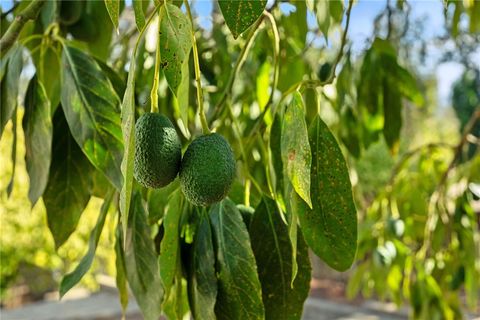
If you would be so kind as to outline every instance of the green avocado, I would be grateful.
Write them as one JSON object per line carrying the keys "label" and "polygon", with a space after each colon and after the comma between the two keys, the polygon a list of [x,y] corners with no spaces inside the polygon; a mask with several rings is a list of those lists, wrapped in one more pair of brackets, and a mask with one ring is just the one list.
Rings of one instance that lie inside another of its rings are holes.
{"label": "green avocado", "polygon": [[157,113],[146,113],[137,120],[135,127],[135,146],[134,169],[134,176],[137,181],[145,187],[154,188],[164,187],[174,180],[179,170],[181,161],[181,143],[176,131],[171,121],[166,117]]}
{"label": "green avocado", "polygon": [[200,136],[191,143],[187,149],[183,157],[180,170],[180,180],[182,189],[187,199],[195,205],[206,206],[219,201],[225,198],[231,187],[235,174],[235,158],[232,150],[229,144],[220,134],[213,133],[206,135]]}

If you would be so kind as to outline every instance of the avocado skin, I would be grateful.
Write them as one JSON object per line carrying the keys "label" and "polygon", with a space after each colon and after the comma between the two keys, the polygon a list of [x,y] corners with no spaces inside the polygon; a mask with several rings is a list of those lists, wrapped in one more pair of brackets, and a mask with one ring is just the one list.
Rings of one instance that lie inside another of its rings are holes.
{"label": "avocado skin", "polygon": [[232,150],[229,144],[220,134],[214,133],[206,135],[200,136],[191,143],[187,149],[183,157],[179,174],[182,190],[189,201],[195,205],[206,206],[219,201],[226,197],[229,191],[235,176],[235,158]]}
{"label": "avocado skin", "polygon": [[150,188],[159,188],[167,185],[174,180],[178,173],[181,161],[181,143],[176,131],[171,121],[166,117],[157,113],[145,113],[137,121],[135,127],[135,142],[134,173],[135,179],[144,186]]}

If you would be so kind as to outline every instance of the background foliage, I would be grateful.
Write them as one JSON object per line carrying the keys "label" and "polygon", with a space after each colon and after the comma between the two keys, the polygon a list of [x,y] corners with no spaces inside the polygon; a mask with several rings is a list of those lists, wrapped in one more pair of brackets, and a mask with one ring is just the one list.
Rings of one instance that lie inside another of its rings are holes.
{"label": "background foliage", "polygon": [[[403,1],[389,2],[375,19],[373,32],[359,54],[347,34],[353,3],[338,1],[294,1],[288,11],[278,2],[214,2],[211,27],[201,28],[186,2],[133,1],[129,7],[121,1],[39,1],[15,3],[10,13],[2,13],[1,68],[1,163],[7,163],[1,173],[1,268],[2,298],[9,286],[29,273],[17,271],[19,266],[32,265],[52,271],[63,295],[78,282],[95,287],[94,274],[101,272],[115,275],[123,308],[128,303],[127,283],[147,320],[162,313],[177,319],[189,311],[195,318],[299,318],[309,288],[310,270],[307,246],[332,268],[344,271],[354,264],[348,288],[350,298],[360,294],[410,304],[412,318],[458,319],[466,308],[477,309],[480,269],[479,199],[480,70],[472,56],[479,50],[480,8],[479,1],[444,1],[445,35],[437,41],[454,48],[442,51],[444,61],[458,60],[466,70],[453,88],[452,110],[440,109],[434,95],[435,81],[416,69],[426,56],[424,43],[410,17],[410,3]],[[148,190],[135,184],[132,173],[134,119],[146,112],[159,111],[173,120],[184,148],[196,137],[212,128],[228,139],[237,157],[237,176],[228,199],[207,208],[193,207],[184,199],[177,180],[164,189]],[[20,29],[13,17],[24,16]],[[314,16],[314,28],[306,17]]]}

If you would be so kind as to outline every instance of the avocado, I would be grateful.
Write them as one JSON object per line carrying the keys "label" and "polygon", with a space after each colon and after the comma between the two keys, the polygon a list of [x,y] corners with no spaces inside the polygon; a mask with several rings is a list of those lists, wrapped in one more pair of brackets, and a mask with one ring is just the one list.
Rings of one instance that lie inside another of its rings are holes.
{"label": "avocado", "polygon": [[329,77],[331,72],[332,66],[329,62],[327,62],[323,64],[319,70],[318,74],[320,81],[326,81]]}
{"label": "avocado", "polygon": [[189,145],[183,157],[179,174],[182,189],[187,199],[195,205],[206,206],[219,201],[226,197],[232,184],[235,174],[235,158],[232,150],[229,144],[220,134],[213,133],[206,135],[200,136]]}
{"label": "avocado", "polygon": [[174,180],[179,170],[181,161],[181,143],[176,131],[171,121],[166,117],[157,113],[145,113],[137,121],[135,127],[135,142],[134,173],[135,179],[141,184],[146,187],[153,188],[159,188],[167,185]]}

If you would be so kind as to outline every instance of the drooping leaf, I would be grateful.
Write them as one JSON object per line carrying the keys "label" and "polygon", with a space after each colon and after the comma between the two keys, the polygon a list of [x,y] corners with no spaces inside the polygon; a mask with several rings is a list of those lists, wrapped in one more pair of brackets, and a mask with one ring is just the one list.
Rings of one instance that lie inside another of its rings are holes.
{"label": "drooping leaf", "polygon": [[189,88],[190,82],[189,65],[189,61],[188,59],[183,62],[181,70],[182,77],[181,81],[178,87],[177,97],[173,97],[175,106],[178,110],[179,115],[182,121],[185,128],[188,128],[188,120],[189,98]]}
{"label": "drooping leaf", "polygon": [[339,0],[319,1],[307,0],[306,3],[308,8],[316,14],[317,22],[319,27],[326,39],[328,38],[328,32],[331,25],[335,23],[340,23],[342,19],[343,13],[343,1]]}
{"label": "drooping leaf", "polygon": [[232,33],[235,39],[246,30],[261,16],[264,9],[267,3],[267,0],[245,0],[239,1],[221,0],[217,0],[226,23],[228,27]]}
{"label": "drooping leaf", "polygon": [[70,273],[64,276],[60,284],[59,293],[60,291],[60,298],[64,296],[68,291],[78,283],[87,272],[92,264],[104,225],[106,218],[114,193],[110,192],[105,199],[100,211],[97,222],[90,236],[89,241],[89,246],[86,255],[82,258],[80,262],[74,270]]}
{"label": "drooping leaf", "polygon": [[61,68],[61,62],[58,54],[52,46],[48,46],[45,50],[43,54],[43,58],[38,57],[37,59],[35,55],[32,57],[37,71],[37,75],[39,80],[43,85],[45,89],[46,94],[50,103],[51,115],[53,115],[60,102],[61,90],[61,77],[59,77],[60,72]]}
{"label": "drooping leaf", "polygon": [[357,222],[356,209],[353,200],[350,180],[347,167],[341,151],[334,137],[318,114],[309,128],[309,136],[313,159],[311,170],[311,193],[313,206],[312,210],[298,197],[294,197],[292,206],[297,210],[302,231],[306,242],[313,252],[333,268],[340,271],[344,271],[350,267],[354,260],[357,244]]}
{"label": "drooping leaf", "polygon": [[392,153],[394,154],[398,153],[399,145],[400,132],[402,124],[402,103],[401,96],[398,91],[396,87],[391,85],[387,80],[384,83],[383,97],[384,115],[384,123],[383,134],[388,145]]}
{"label": "drooping leaf", "polygon": [[115,261],[116,269],[116,285],[119,292],[119,296],[120,304],[122,308],[122,315],[125,316],[126,310],[128,305],[129,295],[127,285],[125,258],[123,247],[124,240],[123,236],[123,232],[119,223],[116,229],[115,249],[116,257]]}
{"label": "drooping leaf", "polygon": [[288,233],[290,241],[292,252],[291,256],[292,274],[291,282],[292,286],[298,272],[297,254],[298,232],[298,210],[293,206],[293,202],[295,199],[299,199],[298,194],[294,190],[292,185],[288,180],[285,184],[286,208],[286,221],[288,225]]}
{"label": "drooping leaf", "polygon": [[11,118],[17,105],[17,99],[18,101],[20,75],[23,67],[23,58],[22,53],[23,49],[20,45],[16,45],[10,50],[11,52],[8,57],[5,57],[5,74],[2,78],[0,86],[1,87],[0,102],[0,138],[6,124]]}
{"label": "drooping leaf", "polygon": [[153,240],[151,239],[145,211],[140,193],[136,192],[133,196],[132,200],[125,241],[125,259],[126,273],[129,285],[146,320],[157,320],[161,313],[161,305],[163,300],[164,292],[163,286],[160,277],[160,273],[157,256],[155,250]]}
{"label": "drooping leaf", "polygon": [[217,301],[215,307],[215,314],[218,319],[264,319],[264,309],[261,296],[261,286],[258,277],[255,259],[251,247],[248,233],[239,211],[231,201],[227,199],[212,206],[209,215],[213,233],[213,240],[216,251],[216,268],[218,283],[218,290]]}
{"label": "drooping leaf", "polygon": [[[94,35],[87,42],[90,52],[96,56],[106,61],[110,53],[110,44],[113,34],[113,26],[109,20],[109,14],[104,4],[100,1],[86,1],[86,7],[87,15],[91,29],[93,25]],[[117,0],[111,0],[114,1],[119,1]]]}
{"label": "drooping leaf", "polygon": [[125,81],[123,80],[121,76],[106,63],[99,59],[95,59],[95,60],[102,70],[107,77],[110,81],[118,97],[123,97],[126,87]]}
{"label": "drooping leaf", "polygon": [[267,61],[262,64],[259,70],[256,80],[256,93],[257,101],[259,105],[261,111],[263,111],[269,99],[270,95],[269,91],[270,81],[270,76],[271,64]]}
{"label": "drooping leaf", "polygon": [[118,30],[118,25],[120,6],[120,0],[104,0],[105,4],[107,10],[111,20],[116,30],[117,28]]}
{"label": "drooping leaf", "polygon": [[182,67],[185,61],[189,60],[189,55],[192,45],[192,26],[190,21],[180,9],[176,6],[167,2],[160,9],[159,18],[161,18],[159,36],[160,34],[160,52],[161,66],[168,84],[174,95],[178,97],[178,90],[182,80]]}
{"label": "drooping leaf", "polygon": [[187,288],[187,284],[186,280],[182,278],[182,273],[180,269],[178,269],[175,276],[173,285],[170,292],[163,305],[163,310],[168,319],[183,319],[190,309],[189,309]]}
{"label": "drooping leaf", "polygon": [[149,189],[147,197],[148,209],[148,220],[149,224],[153,224],[157,222],[164,217],[164,214],[170,199],[169,195],[173,194],[179,187],[179,180],[177,179],[171,183],[163,188],[153,189]]}
{"label": "drooping leaf", "polygon": [[137,28],[139,31],[143,29],[145,25],[145,14],[143,10],[143,6],[146,1],[148,5],[148,1],[140,0],[132,0],[132,4],[134,11],[136,24]]}
{"label": "drooping leaf", "polygon": [[13,141],[12,145],[11,152],[12,170],[10,180],[8,184],[6,189],[7,197],[10,197],[11,193],[13,190],[14,182],[16,167],[17,144],[17,111],[18,107],[15,107],[12,117],[12,122],[13,124],[12,129]]}
{"label": "drooping leaf", "polygon": [[124,152],[121,167],[121,171],[123,179],[122,188],[121,188],[119,205],[121,216],[121,222],[124,234],[126,234],[127,222],[129,218],[129,209],[131,206],[131,201],[133,186],[133,171],[135,148],[135,137],[134,133],[135,125],[135,91],[136,59],[131,59],[129,72],[127,81],[127,85],[121,107],[121,124],[124,147]]}
{"label": "drooping leaf", "polygon": [[301,319],[303,304],[308,295],[311,276],[311,270],[307,247],[300,233],[298,239],[297,261],[299,266],[297,277],[291,286],[292,272],[292,250],[287,226],[281,218],[277,205],[274,200],[265,197],[256,209],[249,229],[253,252],[257,263],[259,277],[262,287],[262,295],[265,308],[265,318],[278,320],[287,319]]}
{"label": "drooping leaf", "polygon": [[189,255],[188,274],[188,293],[190,305],[194,319],[215,319],[215,314],[214,310],[217,294],[217,280],[215,272],[215,254],[213,245],[211,228],[207,217],[202,217],[196,231],[194,241]]}
{"label": "drooping leaf", "polygon": [[161,268],[160,271],[161,278],[163,283],[166,295],[170,295],[170,290],[174,284],[174,280],[177,270],[181,266],[179,265],[180,253],[180,228],[179,223],[183,208],[183,196],[180,189],[177,189],[174,193],[170,195],[168,205],[165,211],[165,215],[163,220],[163,224],[165,232],[161,242],[159,262]]}
{"label": "drooping leaf", "polygon": [[92,186],[91,174],[94,169],[80,149],[70,133],[65,117],[62,110],[58,109],[53,119],[53,129],[52,160],[50,166],[48,181],[43,197],[47,213],[47,220],[49,228],[52,234],[57,248],[61,246],[68,238],[75,229],[79,219],[90,198],[90,193]]}
{"label": "drooping leaf", "polygon": [[94,59],[74,47],[64,46],[62,58],[63,70],[63,83],[61,93],[62,106],[71,131],[73,136],[82,150],[94,166],[105,174],[112,184],[119,190],[122,186],[122,181],[120,167],[123,154],[123,149],[119,113],[119,99],[110,82]]}
{"label": "drooping leaf", "polygon": [[286,109],[283,119],[281,142],[282,160],[285,171],[295,190],[308,205],[312,208],[312,203],[310,197],[310,169],[312,160],[312,156],[308,139],[308,131],[305,119],[305,107],[300,93],[296,92],[293,96],[291,102]]}
{"label": "drooping leaf", "polygon": [[30,179],[28,196],[33,207],[46,188],[51,158],[52,144],[52,134],[51,107],[44,86],[36,76],[30,82],[26,95],[25,102],[25,111],[22,123],[25,136],[25,147],[26,151],[25,156],[26,168]]}
{"label": "drooping leaf", "polygon": [[281,147],[281,138],[282,124],[282,120],[281,116],[277,113],[274,118],[271,129],[270,134],[270,148],[272,155],[272,164],[274,169],[275,175],[275,181],[274,190],[277,195],[277,197],[281,195],[284,189],[284,184],[283,169]]}

